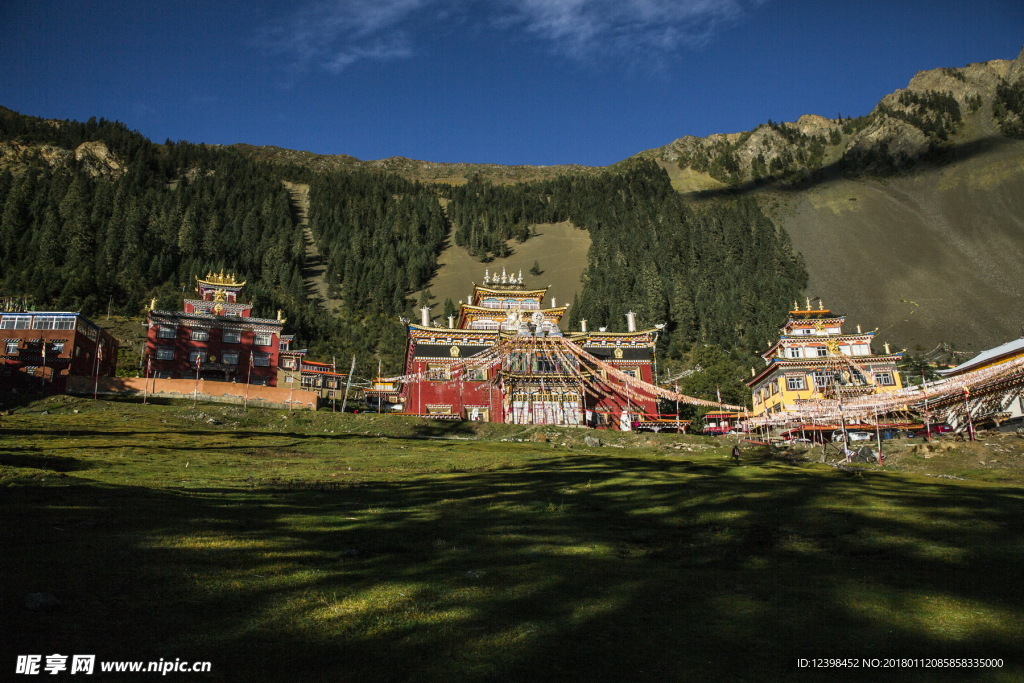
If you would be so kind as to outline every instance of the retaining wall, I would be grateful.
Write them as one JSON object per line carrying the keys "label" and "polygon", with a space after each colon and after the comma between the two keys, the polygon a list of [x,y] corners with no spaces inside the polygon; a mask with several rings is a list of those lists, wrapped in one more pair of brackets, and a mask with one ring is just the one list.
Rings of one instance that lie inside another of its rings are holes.
{"label": "retaining wall", "polygon": [[[200,401],[240,404],[247,403],[256,406],[289,409],[316,410],[318,397],[315,392],[277,387],[272,387],[205,380],[140,378],[100,377],[96,393],[106,395],[131,396],[145,396],[181,399],[196,399]],[[90,377],[70,376],[67,380],[67,393],[91,395],[94,391],[95,379]]]}

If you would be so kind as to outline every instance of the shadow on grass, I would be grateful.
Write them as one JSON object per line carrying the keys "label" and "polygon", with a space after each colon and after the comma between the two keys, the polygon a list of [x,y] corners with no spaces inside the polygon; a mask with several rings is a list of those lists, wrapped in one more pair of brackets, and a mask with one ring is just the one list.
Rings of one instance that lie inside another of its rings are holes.
{"label": "shadow on grass", "polygon": [[[97,653],[100,658],[212,660],[216,678],[271,680],[638,680],[804,678],[797,657],[1004,657],[1006,677],[1024,673],[1020,635],[1023,625],[1021,488],[916,482],[881,473],[849,474],[752,458],[739,467],[722,459],[531,455],[489,470],[406,477],[400,480],[292,481],[288,487],[161,489],[109,486],[78,479],[68,487],[11,487],[1,499],[6,567],[0,609],[19,625],[8,633],[13,653]],[[52,613],[19,609],[21,595],[37,590],[55,593],[63,606]],[[901,677],[934,680],[934,670],[906,669]]]}
{"label": "shadow on grass", "polygon": [[93,465],[85,461],[72,457],[50,455],[47,449],[33,447],[18,446],[14,447],[3,447],[0,451],[0,467],[5,466],[19,468],[25,468],[61,472],[79,471],[91,468]]}

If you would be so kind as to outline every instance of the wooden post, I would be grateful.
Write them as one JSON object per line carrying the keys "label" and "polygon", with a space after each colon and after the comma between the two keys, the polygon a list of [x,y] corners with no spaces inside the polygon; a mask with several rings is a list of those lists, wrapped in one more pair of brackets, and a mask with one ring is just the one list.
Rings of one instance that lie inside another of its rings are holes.
{"label": "wooden post", "polygon": [[875,418],[876,420],[876,432],[877,452],[877,456],[878,464],[881,465],[883,464],[882,450],[882,446],[880,432],[880,416],[876,414]]}
{"label": "wooden post", "polygon": [[974,442],[975,436],[973,424],[973,419],[969,403],[969,398],[970,394],[969,390],[965,385],[964,390],[964,398],[965,410],[967,421],[969,440]]}
{"label": "wooden post", "polygon": [[102,355],[101,337],[100,339],[99,335],[97,339],[95,361],[94,366],[95,366],[94,389],[94,400],[97,400],[98,390],[98,379],[100,368],[100,362]]}
{"label": "wooden post", "polygon": [[247,378],[245,391],[244,396],[244,410],[248,411],[247,410],[247,404],[248,398],[249,388],[251,381],[251,371],[253,363],[253,353],[254,352],[250,351],[250,361],[248,365],[247,372]]}
{"label": "wooden post", "polygon": [[925,431],[924,438],[925,442],[930,441],[930,415],[928,407],[927,391],[925,385],[925,376],[922,371],[922,391],[924,394],[924,417]]}
{"label": "wooden post", "polygon": [[349,390],[351,383],[352,378],[354,371],[356,361],[356,357],[354,354],[353,357],[349,375],[347,379],[344,397],[343,399],[342,412],[344,413],[346,409]]}

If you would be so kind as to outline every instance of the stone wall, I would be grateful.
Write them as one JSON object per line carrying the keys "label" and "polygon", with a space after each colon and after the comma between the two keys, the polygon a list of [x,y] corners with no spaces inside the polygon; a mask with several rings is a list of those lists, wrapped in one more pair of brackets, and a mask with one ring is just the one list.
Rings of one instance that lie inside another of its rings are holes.
{"label": "stone wall", "polygon": [[[184,399],[196,399],[202,401],[240,404],[247,403],[254,406],[288,409],[317,410],[317,396],[315,392],[282,388],[203,380],[140,378],[100,377],[97,392],[104,395],[137,396]],[[73,376],[67,378],[67,393],[91,395],[94,390],[94,378]]]}

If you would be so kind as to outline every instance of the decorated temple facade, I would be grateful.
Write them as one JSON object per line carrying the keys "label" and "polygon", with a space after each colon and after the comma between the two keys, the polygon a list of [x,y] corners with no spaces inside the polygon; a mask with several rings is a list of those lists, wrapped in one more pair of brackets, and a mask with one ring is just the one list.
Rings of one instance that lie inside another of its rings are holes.
{"label": "decorated temple facade", "polygon": [[[477,285],[444,327],[435,323],[428,308],[421,309],[420,324],[409,324],[405,375],[398,400],[405,405],[403,412],[445,419],[463,419],[510,423],[627,428],[644,417],[656,414],[656,399],[629,389],[630,379],[652,384],[657,329],[637,331],[634,314],[627,316],[627,332],[588,332],[584,321],[579,332],[566,332],[560,327],[569,305],[558,306],[553,297],[546,306],[547,288],[531,289],[524,286],[522,274],[493,276],[486,272],[483,285]],[[391,391],[391,385],[381,388],[382,399]]]}
{"label": "decorated temple facade", "polygon": [[238,282],[233,275],[208,273],[205,278],[197,278],[197,299],[185,299],[182,311],[155,310],[152,304],[147,317],[148,330],[145,357],[147,375],[159,378],[198,379],[276,386],[281,349],[287,350],[290,339],[281,337],[284,320],[279,311],[277,320],[252,317],[252,304],[240,301],[240,293],[246,282]]}
{"label": "decorated temple facade", "polygon": [[835,313],[821,304],[813,309],[809,298],[803,311],[795,304],[778,338],[762,356],[766,366],[759,372],[752,370],[752,378],[746,382],[752,393],[752,417],[757,417],[795,409],[804,403],[825,399],[847,400],[854,397],[898,390],[903,387],[896,365],[903,355],[890,353],[887,343],[884,354],[876,354],[871,346],[875,332],[862,332],[859,325],[855,334],[844,332],[845,316]]}

